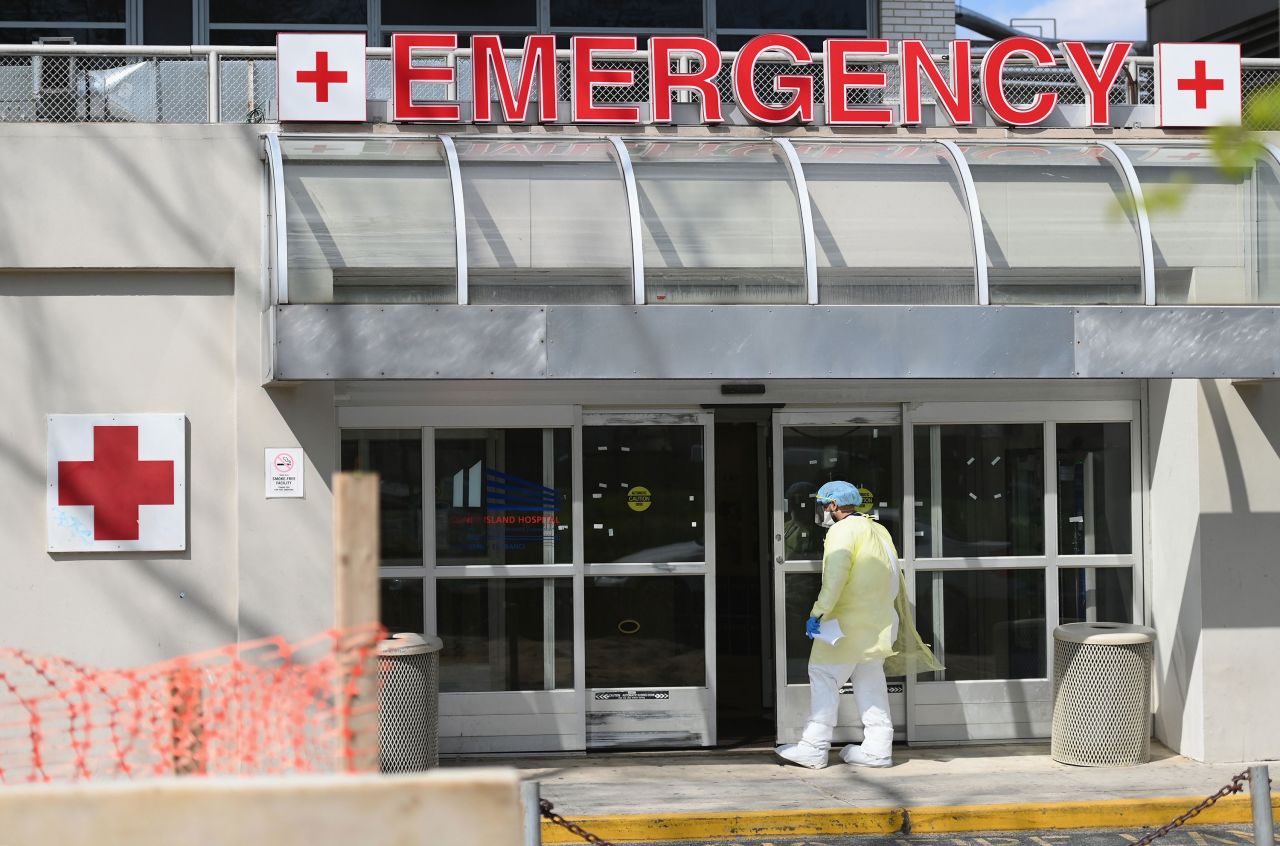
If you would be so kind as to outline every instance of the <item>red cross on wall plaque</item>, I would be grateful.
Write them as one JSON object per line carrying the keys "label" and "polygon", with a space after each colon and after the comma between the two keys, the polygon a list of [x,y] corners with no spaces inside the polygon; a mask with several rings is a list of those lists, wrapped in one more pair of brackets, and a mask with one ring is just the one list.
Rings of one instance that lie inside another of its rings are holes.
{"label": "red cross on wall plaque", "polygon": [[366,36],[362,33],[279,33],[277,37],[278,59],[277,77],[279,117],[281,121],[362,122],[366,120],[366,69],[365,58]]}
{"label": "red cross on wall plaque", "polygon": [[88,415],[49,415],[48,420],[47,550],[51,552],[178,551],[186,550],[186,415],[164,414]]}
{"label": "red cross on wall plaque", "polygon": [[1167,127],[1206,127],[1218,125],[1238,125],[1241,121],[1241,54],[1239,44],[1160,43],[1156,45],[1156,72],[1158,81],[1160,125]]}

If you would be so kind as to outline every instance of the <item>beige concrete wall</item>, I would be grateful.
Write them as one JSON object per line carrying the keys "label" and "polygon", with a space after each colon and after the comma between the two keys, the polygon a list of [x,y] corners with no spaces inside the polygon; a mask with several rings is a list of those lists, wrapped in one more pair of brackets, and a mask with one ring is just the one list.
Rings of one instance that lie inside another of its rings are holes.
{"label": "beige concrete wall", "polygon": [[1203,583],[1205,718],[1205,759],[1211,761],[1248,761],[1280,758],[1280,724],[1274,719],[1275,703],[1280,700],[1280,677],[1275,656],[1280,655],[1280,382],[1241,383],[1221,380],[1201,382],[1200,439],[1200,552]]}
{"label": "beige concrete wall", "polygon": [[1199,393],[1196,382],[1188,380],[1163,380],[1150,384],[1148,410],[1148,438],[1150,469],[1150,555],[1147,566],[1148,621],[1156,630],[1156,710],[1153,729],[1156,737],[1171,748],[1196,759],[1204,759],[1204,684],[1203,675],[1199,507],[1198,417]]}
{"label": "beige concrete wall", "polygon": [[[0,437],[0,534],[5,552],[0,568],[0,643],[102,664],[133,664],[271,633],[296,637],[328,626],[331,616],[329,491],[335,436],[331,386],[262,390],[262,312],[266,304],[265,177],[259,126],[7,125],[0,131],[0,355],[13,364],[0,370],[0,388],[7,399]],[[179,412],[189,415],[189,550],[182,555],[52,556],[44,552],[45,415],[57,412]],[[309,451],[305,500],[264,501],[264,449],[300,445]]]}
{"label": "beige concrete wall", "polygon": [[1272,656],[1280,653],[1280,481],[1280,383],[1234,383],[1228,380],[1153,382],[1150,387],[1151,513],[1151,559],[1148,563],[1151,619],[1158,632],[1156,737],[1189,757],[1212,762],[1261,760],[1280,758],[1280,727],[1269,716],[1280,693],[1280,682]]}
{"label": "beige concrete wall", "polygon": [[274,846],[431,846],[438,844],[484,843],[488,846],[519,846],[523,841],[518,779],[514,770],[472,769],[387,777],[357,776],[171,780],[4,788],[0,793],[0,837],[7,846],[194,846],[205,844],[270,844]]}

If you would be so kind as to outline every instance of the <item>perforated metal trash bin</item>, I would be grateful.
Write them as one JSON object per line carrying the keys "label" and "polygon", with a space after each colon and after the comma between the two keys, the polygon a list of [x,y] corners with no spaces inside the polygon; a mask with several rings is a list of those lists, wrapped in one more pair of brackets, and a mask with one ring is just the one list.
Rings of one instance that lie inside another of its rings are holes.
{"label": "perforated metal trash bin", "polygon": [[438,765],[439,733],[439,653],[444,645],[439,638],[411,633],[397,633],[378,645],[380,724],[380,771],[390,773],[422,771]]}
{"label": "perforated metal trash bin", "polygon": [[1058,762],[1084,766],[1129,766],[1147,762],[1150,756],[1151,716],[1151,679],[1154,631],[1148,627],[1113,623],[1072,623],[1054,629],[1054,689],[1051,757]]}

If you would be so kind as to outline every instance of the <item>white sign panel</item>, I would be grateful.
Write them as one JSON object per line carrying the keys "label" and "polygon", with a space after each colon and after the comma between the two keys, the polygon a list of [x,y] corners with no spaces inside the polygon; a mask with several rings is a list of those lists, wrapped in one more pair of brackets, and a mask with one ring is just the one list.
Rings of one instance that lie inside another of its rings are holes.
{"label": "white sign panel", "polygon": [[1156,45],[1156,71],[1159,87],[1160,125],[1167,127],[1203,127],[1240,124],[1242,99],[1240,46],[1236,44],[1161,44]]}
{"label": "white sign panel", "polygon": [[365,60],[366,36],[362,33],[279,33],[277,37],[278,55],[278,97],[279,117],[280,121],[362,122],[366,120],[366,69]]}
{"label": "white sign panel", "polygon": [[47,524],[48,552],[180,551],[186,549],[186,417],[179,414],[93,414],[48,416],[47,476]]}
{"label": "white sign panel", "polygon": [[303,471],[304,461],[303,450],[299,448],[267,448],[266,453],[266,498],[304,498],[303,480]]}

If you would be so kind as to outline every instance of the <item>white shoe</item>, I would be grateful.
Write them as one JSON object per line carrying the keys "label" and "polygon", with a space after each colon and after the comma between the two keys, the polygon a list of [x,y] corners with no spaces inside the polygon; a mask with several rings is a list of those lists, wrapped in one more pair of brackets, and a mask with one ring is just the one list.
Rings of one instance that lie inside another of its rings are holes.
{"label": "white shoe", "polygon": [[892,766],[892,761],[891,757],[874,758],[867,755],[860,746],[850,744],[844,747],[839,754],[840,759],[850,765],[877,768],[886,768]]}
{"label": "white shoe", "polygon": [[828,763],[828,749],[815,746],[805,741],[781,746],[775,748],[775,754],[787,761],[805,767],[813,769],[825,768]]}

